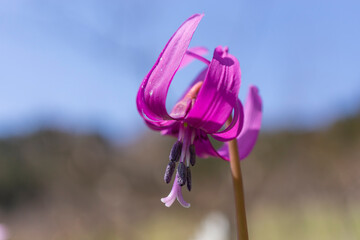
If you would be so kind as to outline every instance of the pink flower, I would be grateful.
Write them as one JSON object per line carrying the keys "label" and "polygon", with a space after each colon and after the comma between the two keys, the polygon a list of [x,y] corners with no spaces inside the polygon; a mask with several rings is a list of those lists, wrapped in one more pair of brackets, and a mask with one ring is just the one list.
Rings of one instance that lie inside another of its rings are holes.
{"label": "pink flower", "polygon": [[[228,161],[229,155],[226,144],[216,151],[209,140],[209,135],[218,141],[225,142],[237,138],[239,146],[240,159],[245,158],[251,151],[256,141],[260,129],[262,116],[262,104],[261,99],[255,86],[250,87],[244,110],[238,96],[240,85],[240,68],[238,60],[232,55],[228,53],[228,48],[219,46],[214,50],[213,59],[209,61],[203,57],[207,50],[202,47],[188,48],[192,36],[204,14],[195,14],[185,21],[169,40],[153,67],[144,79],[139,89],[136,100],[138,111],[150,128],[159,131],[164,135],[171,135],[178,138],[170,153],[170,161],[166,169],[164,180],[169,183],[175,170],[176,163],[179,162],[174,183],[170,194],[161,200],[168,208],[177,199],[182,206],[191,207],[182,197],[182,186],[186,184],[189,191],[191,190],[191,177],[190,166],[195,164],[195,154],[203,158],[211,156],[218,157]],[[174,107],[171,113],[167,112],[165,104],[169,87],[176,72],[194,60],[200,60],[206,64],[206,68],[198,75],[183,96]],[[222,126],[234,111],[233,121],[228,127],[222,130]]]}

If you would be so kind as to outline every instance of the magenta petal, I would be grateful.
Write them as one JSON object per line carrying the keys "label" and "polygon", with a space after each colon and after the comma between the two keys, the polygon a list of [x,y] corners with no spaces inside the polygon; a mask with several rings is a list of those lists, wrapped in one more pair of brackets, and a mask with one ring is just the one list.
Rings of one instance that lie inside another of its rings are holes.
{"label": "magenta petal", "polygon": [[161,120],[157,121],[149,120],[146,116],[142,115],[141,115],[143,118],[148,127],[152,129],[153,130],[159,131],[171,128],[176,122],[175,120]]}
{"label": "magenta petal", "polygon": [[163,135],[167,135],[172,136],[177,138],[179,135],[179,131],[181,123],[179,121],[175,121],[174,119],[174,124],[173,124],[167,128],[163,128],[161,131],[162,136]]}
{"label": "magenta petal", "polygon": [[179,69],[181,69],[185,67],[189,64],[196,59],[191,53],[201,56],[202,56],[208,53],[208,50],[204,47],[192,47],[194,48],[189,48],[186,52],[185,56],[183,58],[179,67]]}
{"label": "magenta petal", "polygon": [[211,157],[216,157],[223,158],[223,156],[218,153],[212,145],[206,133],[198,131],[197,136],[198,136],[198,140],[197,138],[194,143],[195,147],[196,155],[203,158]]}
{"label": "magenta petal", "polygon": [[209,67],[206,77],[197,97],[196,101],[193,107],[189,112],[185,119],[192,127],[201,129],[208,133],[215,133],[221,128],[230,114],[233,108],[236,104],[240,86],[240,67],[236,58],[228,53],[227,48],[217,47],[214,52],[214,55]]}
{"label": "magenta petal", "polygon": [[164,120],[168,120],[172,119],[167,112],[165,104],[169,86],[186,52],[193,34],[197,27],[203,15],[195,14],[185,21],[174,34],[168,42],[153,67],[144,79],[138,92],[137,97],[137,107],[139,112],[143,118],[147,118],[154,121]]}
{"label": "magenta petal", "polygon": [[[254,86],[251,86],[246,100],[244,111],[245,116],[244,117],[244,125],[242,130],[240,134],[237,138],[238,147],[239,151],[239,156],[241,160],[247,157],[250,153],[255,145],[260,130],[262,118],[262,101],[260,96],[258,92],[258,88]],[[229,156],[228,147],[226,143],[218,150],[218,154],[224,158],[222,159],[228,160]]]}
{"label": "magenta petal", "polygon": [[147,126],[153,130],[158,131],[166,130],[173,127],[176,123],[176,121],[174,120],[166,120],[159,122],[150,121],[146,119],[144,119]]}
{"label": "magenta petal", "polygon": [[239,99],[238,99],[236,105],[234,109],[234,116],[232,121],[230,125],[223,131],[216,133],[212,134],[212,137],[217,140],[223,142],[228,141],[237,137],[240,133],[243,126],[244,114],[242,105]]}

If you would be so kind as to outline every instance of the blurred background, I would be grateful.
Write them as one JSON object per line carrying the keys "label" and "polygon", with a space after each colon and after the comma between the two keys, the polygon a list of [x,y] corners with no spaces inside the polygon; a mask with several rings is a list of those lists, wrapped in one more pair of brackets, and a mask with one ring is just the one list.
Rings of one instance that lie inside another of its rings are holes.
{"label": "blurred background", "polygon": [[[162,181],[173,139],[148,130],[136,110],[135,96],[143,78],[151,68],[165,44],[182,22],[194,13],[206,13],[192,39],[191,46],[205,46],[210,50],[206,58],[211,59],[213,49],[219,45],[229,46],[230,52],[239,59],[242,70],[242,85],[239,97],[243,100],[251,83],[259,86],[264,105],[263,129],[253,153],[242,163],[250,239],[360,239],[360,43],[360,2],[353,0],[322,1],[318,0],[224,1],[213,3],[206,1],[102,1],[2,0],[0,4],[0,239],[55,239],[121,239],[138,240],[166,239],[217,240],[234,239],[234,209],[231,178],[228,163],[218,159],[200,159],[193,169],[193,192],[183,194],[192,205],[190,209],[183,209],[177,202],[167,209],[159,200],[170,192],[170,187]],[[203,67],[202,63],[194,63],[177,74],[170,88],[167,103],[170,109],[196,74]]]}

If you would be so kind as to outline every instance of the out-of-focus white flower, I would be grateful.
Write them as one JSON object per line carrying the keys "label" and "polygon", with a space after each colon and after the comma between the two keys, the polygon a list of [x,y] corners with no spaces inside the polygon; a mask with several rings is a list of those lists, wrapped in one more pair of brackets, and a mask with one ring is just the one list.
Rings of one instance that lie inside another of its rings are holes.
{"label": "out-of-focus white flower", "polygon": [[194,236],[189,240],[225,240],[229,239],[230,226],[229,221],[223,213],[219,212],[213,212],[208,215],[205,218],[202,222]]}
{"label": "out-of-focus white flower", "polygon": [[7,227],[3,224],[0,223],[0,240],[7,240],[9,235],[8,232],[8,231]]}

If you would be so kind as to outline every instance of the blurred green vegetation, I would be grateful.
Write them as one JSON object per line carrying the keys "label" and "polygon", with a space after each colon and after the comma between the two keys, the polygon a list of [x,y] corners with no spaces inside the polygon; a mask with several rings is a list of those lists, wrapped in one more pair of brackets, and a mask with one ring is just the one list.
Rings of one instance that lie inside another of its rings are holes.
{"label": "blurred green vegetation", "polygon": [[[176,203],[170,208],[166,208],[159,199],[167,195],[171,187],[163,182],[163,174],[167,163],[170,149],[175,140],[149,131],[135,142],[120,146],[112,144],[98,135],[79,135],[53,130],[43,130],[26,136],[14,137],[0,140],[0,222],[8,225],[12,240],[31,239],[77,239],[122,239],[131,240],[190,239],[197,230],[203,217],[213,211],[219,211],[225,214],[233,227],[233,201],[231,179],[228,163],[218,159],[200,159],[193,169],[193,189],[191,193],[185,192],[183,197],[193,205],[190,209],[184,209]],[[268,132],[262,133],[251,156],[242,163],[243,170],[250,235],[252,239],[360,239],[360,173],[360,115],[340,121],[326,129],[305,132],[297,131]],[[229,237],[234,238],[234,228]]]}

